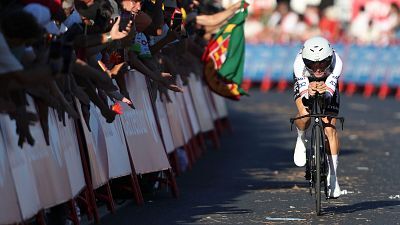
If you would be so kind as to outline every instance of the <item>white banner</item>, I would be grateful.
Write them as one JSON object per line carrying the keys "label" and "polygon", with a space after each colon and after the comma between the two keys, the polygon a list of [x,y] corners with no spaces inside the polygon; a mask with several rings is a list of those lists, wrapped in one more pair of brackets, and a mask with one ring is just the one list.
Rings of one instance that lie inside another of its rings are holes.
{"label": "white banner", "polygon": [[158,131],[147,87],[146,81],[143,75],[135,71],[130,71],[126,79],[126,83],[131,97],[136,108],[134,110],[127,106],[123,105],[124,112],[121,116],[122,125],[128,144],[134,166],[137,174],[142,174],[169,169],[170,167],[168,159]]}
{"label": "white banner", "polygon": [[187,110],[191,125],[192,129],[194,135],[197,135],[200,131],[200,127],[199,123],[193,103],[191,94],[189,89],[188,86],[183,86],[184,93],[183,94],[184,98],[184,102]]}
{"label": "white banner", "polygon": [[105,119],[101,114],[100,110],[93,104],[91,102],[90,113],[90,122],[89,122],[91,133],[82,118],[87,147],[89,155],[93,186],[97,188],[105,184],[109,179],[116,178],[128,175],[132,173],[130,164],[128,151],[121,124],[121,120],[119,116],[116,116],[115,120],[111,123],[107,123]]}
{"label": "white banner", "polygon": [[169,123],[167,114],[166,109],[164,104],[161,100],[161,96],[160,96],[159,92],[157,92],[157,96],[156,105],[158,117],[161,129],[162,135],[161,135],[163,139],[165,145],[166,151],[168,154],[174,151],[175,147],[173,141],[171,129]]}
{"label": "white banner", "polygon": [[98,188],[108,182],[108,178],[109,176],[108,171],[108,167],[107,150],[105,136],[103,130],[101,126],[100,115],[97,114],[97,111],[93,103],[90,103],[90,118],[89,123],[91,131],[90,132],[83,118],[80,105],[78,102],[78,107],[82,123],[83,131],[88,153],[89,159],[89,163],[91,174],[93,187],[94,189]]}
{"label": "white banner", "polygon": [[190,127],[188,127],[188,122],[186,122],[187,118],[186,114],[187,113],[183,112],[182,107],[184,110],[184,105],[182,105],[181,100],[183,103],[183,94],[181,93],[176,93],[169,90],[168,92],[171,98],[172,102],[172,103],[174,106],[175,112],[179,121],[180,128],[182,131],[182,132],[184,139],[184,144],[188,143],[191,137]]}
{"label": "white banner", "polygon": [[216,106],[217,113],[218,115],[218,119],[226,118],[228,116],[228,112],[225,99],[222,97],[214,93],[212,93],[212,97]]}
{"label": "white banner", "polygon": [[[66,126],[63,125],[62,122],[57,122],[57,127],[59,132],[60,138],[60,143],[63,149],[63,154],[68,172],[69,179],[71,187],[72,195],[74,197],[78,195],[86,185],[85,182],[81,159],[75,126],[73,119],[66,118]],[[56,118],[55,114],[53,118]]]}
{"label": "white banner", "polygon": [[[0,158],[5,161],[0,161],[0,173],[4,173],[2,169],[8,167],[12,171],[3,178],[9,180],[8,184],[14,186],[14,191],[10,191],[6,198],[2,199],[0,208],[7,207],[7,210],[1,210],[2,213],[8,210],[16,211],[12,203],[7,202],[7,198],[15,198],[13,203],[20,206],[20,212],[18,216],[10,212],[8,216],[17,222],[33,217],[41,208],[48,208],[70,200],[80,192],[85,185],[83,173],[75,132],[72,132],[72,128],[69,120],[67,120],[67,127],[60,129],[58,127],[63,125],[57,121],[55,113],[49,109],[48,119],[49,129],[49,136],[50,146],[46,144],[42,128],[38,122],[30,126],[30,131],[35,141],[34,146],[24,143],[22,150],[18,145],[18,135],[15,134],[16,126],[15,122],[7,116],[0,115],[2,136],[2,153],[6,156]],[[28,111],[36,113],[36,109],[32,99],[28,97]],[[0,216],[0,224],[7,224],[3,220],[3,216]]]}
{"label": "white banner", "polygon": [[[8,156],[2,129],[0,129],[0,194],[1,198],[0,205],[0,224],[13,224],[22,221],[21,213],[18,202],[17,194],[14,181],[12,175]],[[0,115],[0,120],[2,121],[5,119],[9,120],[9,117],[5,115]],[[31,209],[32,215],[39,209],[38,205]],[[3,127],[4,122],[1,122],[1,127]]]}
{"label": "white banner", "polygon": [[[35,140],[35,144],[32,146],[25,144],[23,150],[30,158],[30,161],[35,174],[40,201],[43,208],[48,208],[70,200],[73,196],[67,166],[67,162],[64,157],[64,153],[63,140],[65,138],[60,136],[58,128],[58,122],[53,111],[49,110],[48,118],[50,147],[46,144],[40,123],[36,123],[32,126],[30,128],[32,135]],[[28,107],[29,111],[35,111],[33,100],[29,102],[30,106]],[[76,176],[83,176],[82,172]],[[70,162],[73,164],[77,162]]]}
{"label": "white banner", "polygon": [[108,162],[108,167],[109,179],[116,178],[128,175],[132,173],[127,146],[123,132],[121,121],[121,119],[118,115],[112,123],[107,123],[104,117],[101,116],[99,109],[96,108],[101,124],[101,126],[105,136],[106,146]]}
{"label": "white banner", "polygon": [[201,80],[197,79],[197,77],[193,74],[191,74],[189,78],[189,85],[195,110],[196,110],[198,121],[199,119],[200,128],[202,132],[206,132],[210,131],[214,129],[213,119],[212,119],[208,104],[206,98],[204,94],[203,86]]}
{"label": "white banner", "polygon": [[170,128],[173,140],[174,146],[176,148],[182,147],[185,143],[184,139],[184,135],[180,124],[179,115],[179,108],[177,108],[174,102],[176,102],[175,95],[173,94],[169,94],[172,92],[168,92],[172,102],[167,102],[166,98],[165,100],[164,98],[164,102],[166,110]]}
{"label": "white banner", "polygon": [[217,120],[218,118],[218,116],[215,105],[211,97],[211,92],[209,88],[207,86],[203,85],[203,89],[205,98],[208,106],[209,112],[211,113],[211,117],[213,121]]}

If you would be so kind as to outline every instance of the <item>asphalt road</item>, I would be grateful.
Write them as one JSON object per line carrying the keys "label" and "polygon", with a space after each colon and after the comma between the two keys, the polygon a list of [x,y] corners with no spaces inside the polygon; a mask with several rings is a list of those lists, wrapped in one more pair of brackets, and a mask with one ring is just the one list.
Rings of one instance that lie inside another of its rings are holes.
{"label": "asphalt road", "polygon": [[343,131],[340,131],[341,143],[341,153],[339,159],[339,184],[349,193],[336,200],[323,201],[323,216],[316,216],[313,197],[308,194],[308,185],[304,179],[304,169],[296,167],[293,162],[293,150],[296,138],[296,131],[290,131],[289,117],[294,116],[295,110],[291,93],[263,93],[253,90],[250,97],[238,102],[229,102],[230,118],[234,130],[233,134],[224,134],[221,139],[222,149],[217,151],[211,149],[194,166],[192,170],[177,178],[180,191],[180,199],[175,199],[166,193],[160,193],[146,198],[144,206],[136,206],[132,201],[119,208],[116,214],[103,216],[101,224],[157,225],[198,224],[354,224],[400,224],[400,106],[400,102],[390,99],[383,101],[376,98],[365,99],[361,96],[346,97],[342,94],[341,103],[341,115],[346,118]]}

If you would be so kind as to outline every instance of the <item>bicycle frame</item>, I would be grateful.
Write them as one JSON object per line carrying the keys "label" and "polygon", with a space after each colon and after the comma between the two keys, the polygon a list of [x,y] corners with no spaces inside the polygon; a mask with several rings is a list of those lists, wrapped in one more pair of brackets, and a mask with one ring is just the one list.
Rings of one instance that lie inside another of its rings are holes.
{"label": "bicycle frame", "polygon": [[311,148],[308,148],[308,158],[307,168],[311,174],[310,181],[310,192],[311,196],[313,188],[315,193],[316,199],[316,209],[317,215],[321,215],[321,183],[324,182],[324,190],[326,198],[328,198],[327,185],[327,179],[328,167],[325,140],[324,126],[323,125],[322,118],[326,117],[333,118],[340,120],[343,128],[344,118],[331,115],[325,114],[323,101],[321,95],[318,94],[314,97],[312,97],[312,106],[310,114],[294,118],[290,118],[291,126],[291,131],[295,120],[304,118],[309,117],[313,119],[311,131]]}

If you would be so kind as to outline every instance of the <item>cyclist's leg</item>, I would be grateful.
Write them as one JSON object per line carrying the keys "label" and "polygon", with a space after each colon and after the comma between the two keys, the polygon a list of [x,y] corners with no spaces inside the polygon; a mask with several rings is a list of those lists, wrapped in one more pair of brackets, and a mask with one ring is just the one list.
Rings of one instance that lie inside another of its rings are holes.
{"label": "cyclist's leg", "polygon": [[337,174],[338,157],[339,149],[339,142],[338,135],[336,129],[336,119],[332,118],[328,119],[329,118],[323,118],[325,134],[327,138],[328,142],[326,146],[327,146],[328,159],[329,163],[329,171],[327,179],[328,191],[329,196],[332,197],[336,198],[340,196],[341,192],[340,187],[338,183]]}
{"label": "cyclist's leg", "polygon": [[[293,92],[294,90],[294,98],[296,106],[298,110],[297,117],[302,116],[309,114],[308,110],[307,109],[303,104],[300,91],[299,84],[299,83],[294,74],[293,75],[294,87]],[[307,117],[306,118],[295,120],[295,124],[299,132],[304,131],[308,128],[308,127],[310,124],[310,119],[311,118]]]}
{"label": "cyclist's leg", "polygon": [[325,134],[328,140],[327,150],[327,154],[330,155],[338,155],[339,153],[339,140],[336,128],[336,119],[334,118],[329,118],[323,117],[322,120],[324,124],[324,128]]}
{"label": "cyclist's leg", "polygon": [[[311,118],[307,117],[295,121],[295,123],[297,130],[298,135],[295,148],[294,155],[294,161],[297,166],[304,166],[306,163],[306,156],[305,135],[305,131],[308,127],[310,124],[310,119]],[[297,117],[299,116],[303,116],[309,114],[306,107],[302,104],[301,98],[297,98],[295,101],[298,111]]]}
{"label": "cyclist's leg", "polygon": [[[296,106],[298,110],[297,117],[307,115],[309,114],[308,108],[304,106],[302,101],[300,97],[299,97],[295,99]],[[310,124],[310,118],[308,117],[306,117],[295,121],[296,126],[299,130],[304,131],[307,129]]]}
{"label": "cyclist's leg", "polygon": [[[339,141],[336,128],[336,119],[334,118],[330,118],[324,117],[326,118],[322,118],[324,124],[325,132],[326,135],[329,143],[327,146],[327,153],[330,155],[338,155],[339,151]],[[333,96],[330,103],[326,106],[325,113],[329,115],[338,115],[339,113],[340,101],[340,97],[339,93],[340,92],[336,91]],[[337,85],[337,90],[338,90],[338,86]]]}
{"label": "cyclist's leg", "polygon": [[[327,180],[329,188],[328,191],[330,197],[339,197],[341,193],[340,188],[338,183],[337,174],[338,157],[339,151],[339,140],[336,128],[336,119],[332,118],[323,118],[325,134],[327,138],[328,142],[326,146],[327,146],[328,159],[329,163],[329,171]],[[338,92],[335,92],[331,102],[326,108],[325,113],[330,114],[336,115],[339,113],[340,97]]]}

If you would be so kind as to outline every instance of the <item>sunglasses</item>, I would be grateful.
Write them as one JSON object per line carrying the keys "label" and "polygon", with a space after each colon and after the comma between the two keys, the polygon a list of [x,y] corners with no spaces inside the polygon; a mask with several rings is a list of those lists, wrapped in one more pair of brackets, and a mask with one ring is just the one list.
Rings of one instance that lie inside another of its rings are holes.
{"label": "sunglasses", "polygon": [[321,71],[325,71],[331,65],[332,61],[332,56],[329,57],[321,61],[312,61],[307,59],[303,59],[304,62],[306,67],[309,71],[315,72],[319,69]]}

